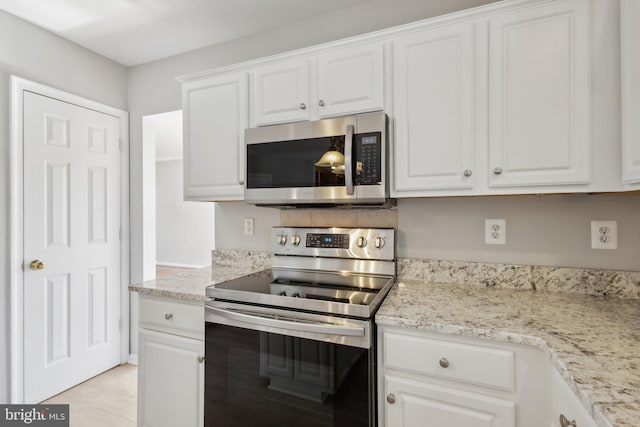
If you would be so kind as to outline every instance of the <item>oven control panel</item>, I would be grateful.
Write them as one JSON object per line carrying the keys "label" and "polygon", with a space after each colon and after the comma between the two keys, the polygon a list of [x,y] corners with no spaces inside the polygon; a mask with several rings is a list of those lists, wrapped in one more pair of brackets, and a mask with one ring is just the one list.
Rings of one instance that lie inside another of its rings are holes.
{"label": "oven control panel", "polygon": [[273,227],[272,232],[272,247],[275,255],[291,255],[364,259],[395,260],[395,229],[389,228],[310,228],[288,227]]}

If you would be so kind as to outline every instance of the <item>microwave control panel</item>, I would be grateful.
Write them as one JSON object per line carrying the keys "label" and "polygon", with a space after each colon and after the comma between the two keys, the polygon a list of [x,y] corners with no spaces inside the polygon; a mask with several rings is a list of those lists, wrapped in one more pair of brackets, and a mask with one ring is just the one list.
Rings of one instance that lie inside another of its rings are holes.
{"label": "microwave control panel", "polygon": [[357,185],[377,185],[381,183],[381,132],[375,132],[373,133],[354,134],[354,153],[355,161],[354,180]]}

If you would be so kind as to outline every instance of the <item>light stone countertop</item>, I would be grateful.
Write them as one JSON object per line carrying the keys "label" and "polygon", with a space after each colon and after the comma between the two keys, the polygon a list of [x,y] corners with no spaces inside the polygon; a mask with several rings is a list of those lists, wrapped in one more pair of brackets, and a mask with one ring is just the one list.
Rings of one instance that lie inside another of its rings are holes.
{"label": "light stone countertop", "polygon": [[252,265],[243,267],[233,266],[217,266],[213,269],[211,266],[178,273],[173,275],[130,285],[128,290],[146,294],[170,297],[184,300],[199,301],[205,301],[209,298],[206,295],[206,288],[211,285],[237,278],[256,271],[256,268]]}
{"label": "light stone countertop", "polygon": [[534,346],[546,352],[554,365],[592,415],[597,425],[604,427],[640,427],[640,300],[623,300],[606,297],[477,286],[462,284],[447,284],[410,280],[399,280],[389,294],[376,315],[377,324],[411,328],[453,335],[474,337]]}

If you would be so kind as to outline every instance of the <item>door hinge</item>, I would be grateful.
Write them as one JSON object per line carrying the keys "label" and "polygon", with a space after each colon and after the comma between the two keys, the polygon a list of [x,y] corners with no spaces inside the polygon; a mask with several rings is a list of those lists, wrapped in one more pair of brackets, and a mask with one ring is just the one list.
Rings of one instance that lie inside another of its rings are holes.
{"label": "door hinge", "polygon": [[123,329],[123,319],[121,318],[119,318],[119,331],[122,331]]}

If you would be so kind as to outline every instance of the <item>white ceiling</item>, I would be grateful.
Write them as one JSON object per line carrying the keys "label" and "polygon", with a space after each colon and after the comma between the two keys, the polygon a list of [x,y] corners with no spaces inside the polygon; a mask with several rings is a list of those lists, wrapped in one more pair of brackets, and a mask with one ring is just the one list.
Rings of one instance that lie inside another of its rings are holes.
{"label": "white ceiling", "polygon": [[250,35],[291,22],[310,18],[327,12],[372,0],[0,0],[0,9],[50,31],[126,66],[132,66],[196,49]]}

